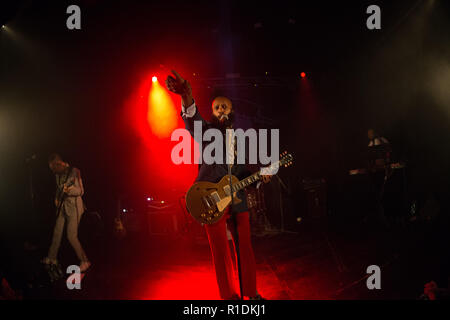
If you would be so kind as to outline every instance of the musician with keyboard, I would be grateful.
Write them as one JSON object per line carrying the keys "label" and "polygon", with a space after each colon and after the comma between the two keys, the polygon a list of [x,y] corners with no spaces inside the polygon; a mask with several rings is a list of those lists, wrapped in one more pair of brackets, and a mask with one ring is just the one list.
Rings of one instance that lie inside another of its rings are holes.
{"label": "musician with keyboard", "polygon": [[366,221],[370,215],[386,226],[391,226],[390,220],[396,219],[402,215],[402,205],[404,205],[404,200],[400,195],[406,192],[405,174],[403,170],[400,180],[393,183],[391,178],[395,172],[405,168],[405,163],[401,162],[392,162],[392,148],[390,143],[386,138],[379,135],[372,129],[368,129],[368,142],[366,158],[367,160],[367,168],[353,169],[349,171],[349,176],[360,175],[367,175],[369,184],[369,190],[368,201],[369,199],[368,215],[363,219]]}
{"label": "musician with keyboard", "polygon": [[370,173],[383,172],[388,175],[395,169],[400,169],[404,167],[404,163],[392,163],[392,148],[390,142],[386,138],[381,136],[376,133],[374,129],[368,129],[368,138],[369,142],[367,148],[367,168],[353,169],[349,171],[349,175],[366,174]]}

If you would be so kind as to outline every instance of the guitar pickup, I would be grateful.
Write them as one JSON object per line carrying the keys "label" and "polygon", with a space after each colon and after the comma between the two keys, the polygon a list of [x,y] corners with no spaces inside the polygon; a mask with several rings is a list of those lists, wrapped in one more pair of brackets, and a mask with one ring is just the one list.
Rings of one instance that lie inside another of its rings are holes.
{"label": "guitar pickup", "polygon": [[203,197],[204,202],[209,209],[215,210],[216,206],[216,202],[215,199],[211,197],[213,195],[210,195]]}
{"label": "guitar pickup", "polygon": [[210,195],[214,201],[215,204],[219,202],[221,200],[219,195],[218,192],[212,192],[214,193],[210,193],[212,194]]}

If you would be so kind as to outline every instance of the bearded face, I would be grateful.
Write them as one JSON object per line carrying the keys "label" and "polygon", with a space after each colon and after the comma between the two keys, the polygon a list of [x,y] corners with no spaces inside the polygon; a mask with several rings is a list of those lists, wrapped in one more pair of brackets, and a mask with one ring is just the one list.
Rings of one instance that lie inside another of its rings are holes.
{"label": "bearded face", "polygon": [[213,113],[211,121],[212,126],[222,131],[225,131],[225,129],[234,127],[233,126],[234,120],[234,112],[232,111],[227,115],[223,115],[219,118],[215,115]]}
{"label": "bearded face", "polygon": [[233,124],[234,114],[232,105],[231,100],[225,97],[217,97],[212,104],[212,125],[217,128],[221,130],[225,130],[227,128],[231,128]]}

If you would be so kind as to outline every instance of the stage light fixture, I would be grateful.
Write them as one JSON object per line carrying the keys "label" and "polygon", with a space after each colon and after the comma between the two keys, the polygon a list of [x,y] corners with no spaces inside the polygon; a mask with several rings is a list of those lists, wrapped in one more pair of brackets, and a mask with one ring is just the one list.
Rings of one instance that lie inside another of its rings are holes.
{"label": "stage light fixture", "polygon": [[301,72],[300,76],[302,77],[300,78],[305,78],[306,77],[306,73],[305,72]]}
{"label": "stage light fixture", "polygon": [[152,77],[152,82],[157,82],[157,77],[155,76]]}

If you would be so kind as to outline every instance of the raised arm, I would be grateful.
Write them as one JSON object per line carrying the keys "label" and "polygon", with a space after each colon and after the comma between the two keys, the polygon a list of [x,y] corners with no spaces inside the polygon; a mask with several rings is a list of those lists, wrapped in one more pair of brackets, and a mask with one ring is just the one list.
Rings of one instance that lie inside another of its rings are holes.
{"label": "raised arm", "polygon": [[182,106],[186,108],[192,105],[194,101],[192,94],[192,90],[190,85],[188,81],[182,78],[176,71],[172,70],[172,72],[175,77],[169,75],[166,80],[166,85],[168,89],[172,92],[181,96],[182,102]]}
{"label": "raised arm", "polygon": [[206,121],[200,115],[197,108],[192,94],[192,90],[189,82],[181,77],[176,71],[172,70],[172,72],[175,77],[169,75],[166,80],[166,85],[168,90],[172,92],[181,96],[182,103],[181,110],[181,114],[186,128],[194,138],[194,123],[197,121],[201,122],[202,130],[206,129],[207,125]]}

